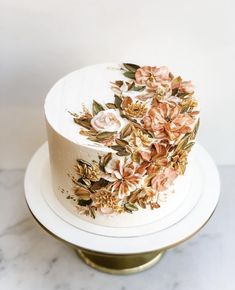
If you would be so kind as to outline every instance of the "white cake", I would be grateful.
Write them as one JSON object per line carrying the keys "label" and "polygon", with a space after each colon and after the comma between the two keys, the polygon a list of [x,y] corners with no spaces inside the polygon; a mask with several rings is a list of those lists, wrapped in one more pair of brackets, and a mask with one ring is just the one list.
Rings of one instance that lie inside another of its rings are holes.
{"label": "white cake", "polygon": [[92,223],[118,227],[136,225],[141,225],[163,218],[176,209],[183,203],[190,187],[192,172],[188,155],[193,143],[199,123],[197,106],[191,82],[185,82],[179,77],[175,78],[166,67],[158,67],[140,66],[129,64],[100,64],[77,70],[58,81],[48,94],[45,103],[45,111],[48,134],[52,182],[55,195],[64,207],[74,215],[74,219],[84,219]]}

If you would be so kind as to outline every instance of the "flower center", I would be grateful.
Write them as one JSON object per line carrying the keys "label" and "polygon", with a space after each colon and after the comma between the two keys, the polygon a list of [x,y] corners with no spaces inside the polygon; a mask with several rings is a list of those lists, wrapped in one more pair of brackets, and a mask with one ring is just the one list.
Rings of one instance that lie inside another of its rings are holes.
{"label": "flower center", "polygon": [[165,117],[166,122],[171,122],[171,118],[167,116],[166,119]]}
{"label": "flower center", "polygon": [[149,78],[150,81],[154,81],[155,79],[155,77],[151,72]]}

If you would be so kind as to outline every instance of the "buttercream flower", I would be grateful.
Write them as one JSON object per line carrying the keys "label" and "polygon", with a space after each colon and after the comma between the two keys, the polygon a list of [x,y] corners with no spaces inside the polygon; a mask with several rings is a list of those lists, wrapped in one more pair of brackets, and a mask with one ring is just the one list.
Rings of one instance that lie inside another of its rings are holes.
{"label": "buttercream flower", "polygon": [[123,97],[122,103],[121,106],[123,110],[123,114],[129,117],[134,118],[142,118],[146,113],[148,109],[147,108],[146,104],[144,102],[136,101],[138,102],[133,102],[132,98],[128,96],[124,97]]}
{"label": "buttercream flower", "polygon": [[153,142],[151,138],[146,134],[144,134],[141,130],[135,129],[132,133],[130,137],[129,145],[132,151],[132,158],[134,161],[138,161],[140,156],[144,161],[149,161],[151,157],[151,143]]}
{"label": "buttercream flower", "polygon": [[134,166],[133,162],[125,163],[125,161],[122,157],[118,159],[113,159],[109,162],[105,168],[106,174],[103,175],[103,178],[111,182],[110,187],[113,192],[117,192],[119,197],[120,198],[124,198],[123,197],[128,195],[138,187],[140,183],[141,179],[141,175],[142,174],[138,173],[138,169]]}
{"label": "buttercream flower", "polygon": [[98,163],[94,162],[92,163],[94,164],[90,164],[80,159],[76,161],[78,162],[77,163],[75,167],[76,173],[83,178],[85,178],[89,180],[94,182],[99,180],[100,178],[100,169]]}
{"label": "buttercream flower", "polygon": [[159,143],[156,143],[152,144],[151,149],[150,160],[149,158],[148,166],[146,167],[148,175],[155,174],[163,167],[165,167],[168,165],[169,161],[167,157],[168,150],[169,146],[169,142],[167,140],[163,140]]}
{"label": "buttercream flower", "polygon": [[159,172],[157,173],[155,177],[153,177],[151,181],[151,185],[153,189],[159,191],[163,191],[169,188],[178,175],[177,171],[171,168],[166,168],[168,167],[164,168]]}
{"label": "buttercream flower", "polygon": [[122,126],[123,121],[118,111],[114,109],[108,109],[106,110],[100,111],[99,113],[92,118],[91,123],[92,127],[98,132],[115,132],[120,130]]}
{"label": "buttercream flower", "polygon": [[145,85],[150,88],[155,88],[162,83],[167,82],[170,80],[169,75],[169,71],[167,67],[165,66],[157,67],[145,66],[138,69],[137,70],[135,74],[135,79],[137,84],[144,85]]}
{"label": "buttercream flower", "polygon": [[172,90],[177,89],[179,93],[184,94],[192,94],[194,91],[194,87],[191,81],[181,81],[183,80],[179,77],[175,78],[172,82]]}
{"label": "buttercream flower", "polygon": [[180,151],[174,154],[171,158],[171,165],[179,174],[183,175],[186,169],[187,163],[187,152],[183,150]]}
{"label": "buttercream flower", "polygon": [[163,140],[159,141],[161,142],[155,142],[153,145],[152,160],[155,160],[159,158],[159,157],[163,157],[167,156],[168,151],[170,147],[169,140],[167,139]]}
{"label": "buttercream flower", "polygon": [[180,113],[180,106],[174,103],[159,103],[157,107],[151,108],[147,116],[143,117],[144,125],[145,129],[152,131],[156,137],[161,139],[165,138],[169,138],[171,140],[175,140],[179,138],[183,134],[190,132],[195,121],[193,117],[186,113]]}
{"label": "buttercream flower", "polygon": [[181,93],[185,93],[190,94],[194,92],[194,87],[191,81],[182,81],[180,84],[179,88],[179,92]]}
{"label": "buttercream flower", "polygon": [[100,188],[102,189],[97,190],[94,194],[91,195],[93,201],[97,209],[98,208],[102,214],[110,214],[114,212],[119,212],[119,214],[122,210],[122,209],[119,204],[119,199],[115,196],[114,196],[112,192],[106,189]]}

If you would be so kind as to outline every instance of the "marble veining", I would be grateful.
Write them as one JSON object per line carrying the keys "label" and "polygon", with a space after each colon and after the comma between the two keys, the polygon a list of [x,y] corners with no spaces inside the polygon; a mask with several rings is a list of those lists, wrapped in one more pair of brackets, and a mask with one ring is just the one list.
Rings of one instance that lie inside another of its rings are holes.
{"label": "marble veining", "polygon": [[128,276],[113,276],[95,271],[87,266],[79,259],[74,251],[66,245],[47,234],[33,219],[25,203],[23,186],[24,170],[0,171],[0,289],[9,290],[17,289],[22,290],[57,290],[69,290],[73,289],[84,290],[103,290],[107,289],[122,290],[154,289],[167,290],[199,290],[222,290],[234,290],[235,284],[234,270],[235,266],[235,213],[234,209],[235,201],[235,166],[220,167],[222,183],[222,195],[217,209],[214,215],[207,225],[192,239],[173,249],[168,251],[159,264],[144,272]]}

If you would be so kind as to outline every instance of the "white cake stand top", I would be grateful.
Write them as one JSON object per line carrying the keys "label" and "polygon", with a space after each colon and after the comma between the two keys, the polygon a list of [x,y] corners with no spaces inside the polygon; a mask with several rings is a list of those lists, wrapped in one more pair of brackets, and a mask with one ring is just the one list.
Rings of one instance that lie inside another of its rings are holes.
{"label": "white cake stand top", "polygon": [[[52,191],[50,180],[47,144],[44,144],[33,156],[28,166],[25,177],[25,194],[27,203],[33,215],[38,222],[53,235],[73,245],[86,249],[99,252],[118,254],[128,254],[141,253],[164,249],[172,247],[188,239],[203,227],[215,210],[219,198],[220,190],[220,184],[218,172],[212,159],[202,146],[196,144],[194,150],[195,159],[193,165],[195,169],[190,190],[192,194],[189,194],[187,202],[190,206],[189,211],[183,215],[181,210],[175,213],[180,216],[175,216],[175,222],[167,223],[162,222],[160,227],[157,223],[142,229],[137,231],[132,229],[133,234],[129,235],[125,233],[129,230],[120,230],[120,235],[118,229],[113,230],[107,227],[95,227],[92,223],[81,221],[80,226],[72,223],[66,218],[56,212],[51,204],[55,202],[50,194]],[[156,231],[153,229],[156,225]]]}

